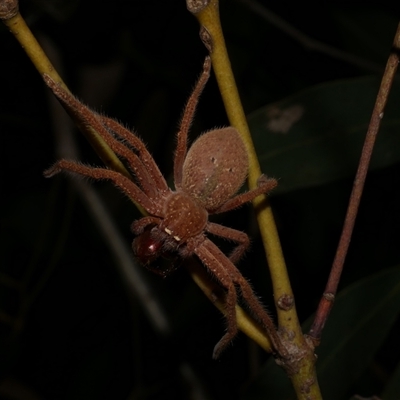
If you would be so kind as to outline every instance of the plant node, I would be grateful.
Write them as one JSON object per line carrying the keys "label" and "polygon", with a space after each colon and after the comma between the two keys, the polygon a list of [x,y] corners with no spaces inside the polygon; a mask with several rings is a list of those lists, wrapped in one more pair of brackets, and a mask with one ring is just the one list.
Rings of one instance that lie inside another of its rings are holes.
{"label": "plant node", "polygon": [[3,20],[7,20],[13,17],[18,14],[19,10],[19,5],[18,0],[4,0],[0,1],[0,19]]}
{"label": "plant node", "polygon": [[188,0],[186,1],[187,5],[187,8],[191,13],[196,14],[204,9],[209,4],[209,0]]}

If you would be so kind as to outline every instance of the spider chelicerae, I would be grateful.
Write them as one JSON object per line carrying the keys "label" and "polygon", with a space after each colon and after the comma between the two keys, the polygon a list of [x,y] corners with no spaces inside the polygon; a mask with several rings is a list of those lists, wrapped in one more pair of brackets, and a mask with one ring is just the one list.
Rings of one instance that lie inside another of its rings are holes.
{"label": "spider chelicerae", "polygon": [[[232,127],[212,130],[203,134],[187,149],[188,133],[200,95],[210,75],[211,61],[207,56],[202,73],[185,107],[177,136],[177,144],[174,160],[174,180],[175,190],[171,189],[142,141],[133,133],[114,120],[94,112],[89,109],[47,75],[43,76],[46,83],[67,110],[78,116],[81,122],[95,129],[106,143],[128,168],[132,178],[112,169],[88,166],[74,161],[60,160],[43,173],[47,178],[64,171],[100,180],[109,180],[127,196],[142,207],[149,214],[132,223],[132,230],[136,237],[133,242],[133,251],[137,258],[152,270],[151,262],[163,254],[186,259],[193,256],[197,257],[225,290],[225,313],[227,325],[226,333],[214,348],[213,358],[217,358],[237,334],[236,307],[238,293],[251,313],[265,329],[272,344],[273,350],[282,354],[282,345],[274,324],[247,281],[235,266],[249,245],[249,237],[243,232],[209,221],[207,216],[232,210],[271,190],[277,185],[277,181],[263,175],[259,178],[257,188],[240,194],[236,194],[243,184],[248,172],[248,158],[245,146],[237,130]],[[237,244],[230,255],[226,256],[209,237],[210,234],[231,240]],[[165,275],[169,270],[162,270]]]}

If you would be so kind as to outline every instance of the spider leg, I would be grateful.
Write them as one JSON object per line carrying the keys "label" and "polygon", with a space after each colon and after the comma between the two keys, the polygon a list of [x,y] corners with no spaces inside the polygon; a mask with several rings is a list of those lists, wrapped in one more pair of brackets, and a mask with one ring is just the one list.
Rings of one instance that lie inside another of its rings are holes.
{"label": "spider leg", "polygon": [[[221,265],[225,272],[229,274],[230,281],[237,285],[240,289],[243,299],[246,303],[251,313],[256,320],[262,324],[271,342],[273,350],[284,357],[288,355],[286,348],[284,347],[278,334],[274,323],[260,302],[247,280],[243,277],[239,271],[212,241],[206,239],[202,244],[201,248],[202,248],[201,252],[209,252],[217,262],[219,267]],[[208,264],[206,265],[210,268]]]}
{"label": "spider leg", "polygon": [[154,183],[158,191],[168,191],[169,188],[165,179],[159,169],[153,158],[150,154],[144,143],[137,136],[114,120],[110,118],[100,115],[99,117],[104,125],[109,129],[113,131],[119,138],[123,139],[138,152],[139,158],[145,167],[154,182]]}
{"label": "spider leg", "polygon": [[153,202],[137,185],[128,178],[120,173],[115,171],[103,168],[95,168],[71,161],[65,160],[60,160],[44,172],[45,177],[51,177],[62,171],[70,172],[92,178],[98,180],[109,180],[132,200],[140,204],[148,213],[156,216],[160,216],[161,212]]}
{"label": "spider leg", "polygon": [[140,187],[147,196],[154,199],[158,196],[159,193],[157,189],[156,183],[150,175],[149,171],[142,162],[138,156],[122,143],[117,140],[106,130],[104,130],[108,133],[102,132],[102,137],[114,152],[120,157],[124,159],[133,173]]}
{"label": "spider leg", "polygon": [[222,287],[226,289],[226,293],[225,306],[226,306],[225,313],[227,325],[227,329],[225,334],[215,346],[213,352],[213,358],[217,359],[234,338],[238,331],[236,317],[236,311],[237,295],[235,286],[228,272],[222,264],[220,258],[207,248],[207,246],[200,245],[199,247],[194,250],[195,253],[201,261],[208,269],[214,277],[218,280]]}
{"label": "spider leg", "polygon": [[250,241],[248,235],[243,232],[219,224],[208,222],[205,230],[210,233],[214,235],[234,241],[239,244],[234,248],[229,256],[229,260],[235,265],[241,258],[244,253],[250,245]]}
{"label": "spider leg", "polygon": [[151,216],[145,216],[147,217],[143,217],[138,220],[134,221],[131,226],[131,231],[136,235],[138,235],[142,233],[143,233],[144,229],[150,225],[158,225],[162,220],[163,219]]}
{"label": "spider leg", "polygon": [[183,115],[181,120],[177,137],[177,145],[174,160],[174,178],[175,188],[177,189],[181,188],[183,171],[182,170],[187,151],[187,137],[200,96],[209,78],[211,69],[211,61],[209,56],[207,56],[204,61],[202,73],[185,107]]}
{"label": "spider leg", "polygon": [[[152,173],[153,169],[146,164],[148,158],[144,157],[142,160],[125,145],[114,138],[106,127],[109,126],[104,121],[109,123],[110,119],[102,116],[92,111],[64,89],[47,75],[44,75],[44,79],[47,84],[66,109],[72,112],[74,116],[79,118],[79,122],[92,127],[96,130],[103,139],[115,153],[125,159],[130,168],[134,173],[137,180],[140,186],[147,195],[152,198],[156,197],[157,192],[157,188],[168,190],[167,184],[156,166],[159,175],[161,175],[161,183],[155,179]],[[126,136],[134,138],[127,142],[131,143],[136,142],[139,153],[143,152],[144,144],[135,135],[119,125],[116,121],[113,121],[113,131],[118,126],[127,132]],[[146,149],[146,155],[152,160],[152,164],[156,165]]]}
{"label": "spider leg", "polygon": [[258,196],[262,194],[266,193],[270,191],[277,186],[277,181],[272,178],[268,178],[262,174],[258,180],[258,186],[254,189],[238,195],[230,199],[226,202],[220,207],[216,209],[208,212],[211,214],[217,214],[232,210],[239,207],[245,203],[251,201]]}

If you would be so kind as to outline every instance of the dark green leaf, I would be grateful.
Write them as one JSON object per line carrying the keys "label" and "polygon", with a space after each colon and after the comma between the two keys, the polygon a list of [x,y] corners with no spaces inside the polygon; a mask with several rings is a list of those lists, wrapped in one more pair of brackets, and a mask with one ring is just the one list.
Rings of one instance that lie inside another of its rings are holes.
{"label": "dark green leaf", "polygon": [[[318,185],[354,175],[356,170],[364,139],[379,86],[379,79],[374,77],[365,77],[356,79],[335,82],[316,86],[286,99],[258,110],[249,116],[250,126],[263,171],[269,175],[280,179],[280,183],[275,192],[285,192],[300,188]],[[398,110],[400,99],[400,83],[395,81],[377,141],[370,169],[382,168],[400,161],[400,120]]]}
{"label": "dark green leaf", "polygon": [[380,397],[384,400],[398,400],[400,397],[400,363],[399,363],[391,377],[390,381],[389,382],[386,386],[384,391]]}

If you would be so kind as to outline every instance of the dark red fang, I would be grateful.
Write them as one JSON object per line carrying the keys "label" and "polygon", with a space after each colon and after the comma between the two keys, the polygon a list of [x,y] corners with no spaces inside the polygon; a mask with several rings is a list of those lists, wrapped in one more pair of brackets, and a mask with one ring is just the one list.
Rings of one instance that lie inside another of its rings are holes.
{"label": "dark red fang", "polygon": [[160,256],[162,252],[162,242],[153,238],[151,235],[151,229],[149,228],[144,231],[141,235],[135,238],[132,244],[133,251],[135,255],[143,265],[149,264]]}

